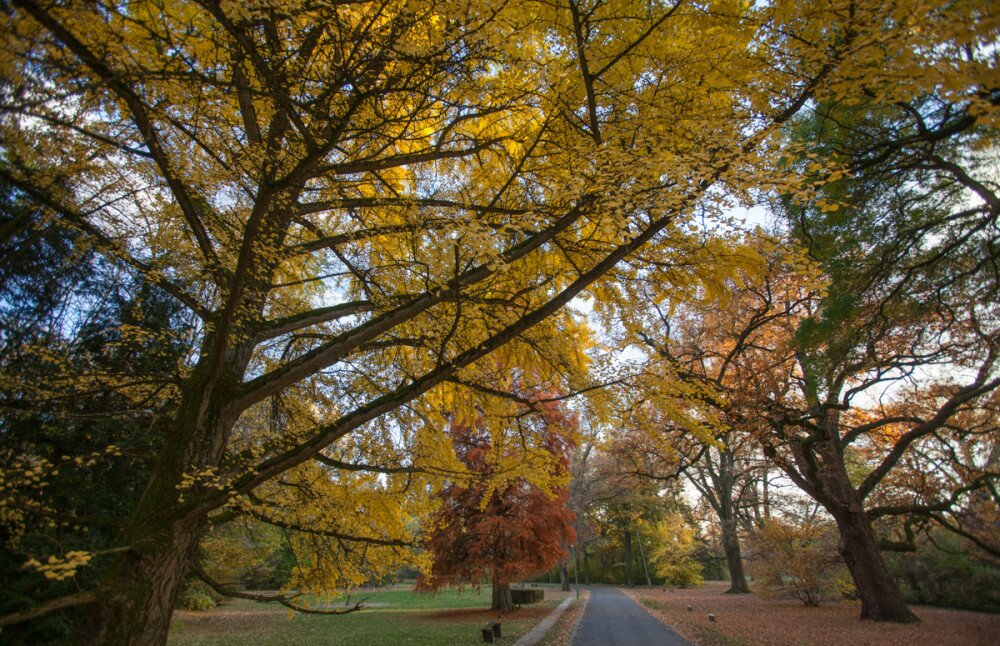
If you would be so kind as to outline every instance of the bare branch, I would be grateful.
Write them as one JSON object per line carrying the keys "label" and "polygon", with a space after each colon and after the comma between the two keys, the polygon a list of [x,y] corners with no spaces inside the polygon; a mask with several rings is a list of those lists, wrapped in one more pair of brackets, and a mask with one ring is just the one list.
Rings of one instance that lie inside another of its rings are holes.
{"label": "bare branch", "polygon": [[239,591],[228,585],[218,582],[208,575],[198,561],[193,561],[191,568],[196,576],[218,593],[224,596],[250,600],[265,603],[278,603],[293,610],[306,614],[333,615],[343,615],[355,612],[363,609],[363,605],[367,598],[358,602],[351,608],[344,610],[333,610],[312,608],[295,604],[293,600],[301,596],[301,593],[278,594],[264,594]]}
{"label": "bare branch", "polygon": [[57,598],[39,605],[31,609],[8,614],[0,617],[0,627],[17,624],[49,613],[60,609],[93,603],[98,599],[94,591],[87,591]]}

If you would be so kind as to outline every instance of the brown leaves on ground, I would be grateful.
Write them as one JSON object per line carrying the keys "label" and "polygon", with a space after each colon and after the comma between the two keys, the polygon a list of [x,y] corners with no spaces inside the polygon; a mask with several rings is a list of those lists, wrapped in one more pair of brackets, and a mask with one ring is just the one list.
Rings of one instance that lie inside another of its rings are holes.
{"label": "brown leaves on ground", "polygon": [[[859,620],[860,607],[858,602],[829,602],[817,607],[807,607],[797,600],[767,598],[757,595],[726,595],[726,585],[710,584],[696,589],[625,590],[637,601],[644,599],[652,603],[642,604],[656,617],[699,646],[797,646],[804,644],[831,646],[910,646],[917,643],[931,646],[954,644],[965,646],[996,644],[1000,629],[1000,615],[931,607],[910,607],[921,620],[918,624],[879,623]],[[709,622],[708,613],[717,615],[717,622]],[[694,611],[686,611],[689,603]]]}
{"label": "brown leaves on ground", "polygon": [[555,625],[547,632],[540,646],[569,646],[572,642],[578,624],[590,595],[589,590],[581,590],[579,599],[575,600],[557,621]]}

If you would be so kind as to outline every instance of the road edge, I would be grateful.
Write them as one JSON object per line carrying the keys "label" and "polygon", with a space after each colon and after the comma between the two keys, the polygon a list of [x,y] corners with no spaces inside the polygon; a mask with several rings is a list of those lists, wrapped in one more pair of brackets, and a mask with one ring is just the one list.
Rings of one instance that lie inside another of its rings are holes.
{"label": "road edge", "polygon": [[551,612],[515,643],[514,646],[534,646],[541,641],[563,613],[575,599],[574,595],[570,594]]}

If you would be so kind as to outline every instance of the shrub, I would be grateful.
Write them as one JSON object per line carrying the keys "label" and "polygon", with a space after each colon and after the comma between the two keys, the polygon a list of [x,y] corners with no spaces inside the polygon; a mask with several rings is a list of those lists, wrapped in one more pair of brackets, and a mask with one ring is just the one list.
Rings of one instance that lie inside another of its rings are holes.
{"label": "shrub", "polygon": [[750,572],[759,582],[765,593],[790,596],[800,599],[807,606],[817,606],[825,599],[838,598],[851,595],[854,588],[846,568],[836,551],[837,537],[836,530],[827,523],[813,520],[800,523],[785,522],[772,519],[754,534],[750,542],[753,558],[750,563]]}
{"label": "shrub", "polygon": [[656,526],[655,536],[656,544],[651,554],[651,560],[657,574],[663,577],[667,583],[683,588],[693,587],[702,584],[702,564],[695,558],[699,545],[694,528],[679,514],[671,514]]}
{"label": "shrub", "polygon": [[198,579],[192,579],[187,582],[178,598],[177,606],[179,609],[195,611],[203,611],[211,609],[219,605],[222,597]]}
{"label": "shrub", "polygon": [[936,536],[935,541],[940,547],[927,543],[918,545],[916,552],[891,554],[887,559],[891,572],[897,580],[907,601],[915,603],[991,612],[1000,612],[1000,569],[985,562],[977,560],[958,540],[943,536]]}
{"label": "shrub", "polygon": [[256,561],[246,566],[238,575],[239,583],[247,589],[254,590],[271,590],[280,589],[289,581],[294,564],[294,555],[286,543],[265,554]]}
{"label": "shrub", "polygon": [[531,588],[525,589],[512,588],[510,591],[512,600],[513,603],[521,605],[541,602],[544,598],[544,589]]}
{"label": "shrub", "polygon": [[703,582],[702,569],[702,564],[690,558],[684,558],[675,563],[664,565],[658,569],[658,573],[663,576],[666,583],[682,588],[688,588],[697,586]]}

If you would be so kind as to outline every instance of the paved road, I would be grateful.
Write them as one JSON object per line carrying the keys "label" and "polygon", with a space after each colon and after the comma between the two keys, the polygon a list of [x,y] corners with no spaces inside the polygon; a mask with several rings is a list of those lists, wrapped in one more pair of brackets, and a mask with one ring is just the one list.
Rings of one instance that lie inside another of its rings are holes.
{"label": "paved road", "polygon": [[664,625],[621,591],[612,588],[592,587],[590,591],[590,598],[578,626],[573,646],[694,646],[692,644]]}

